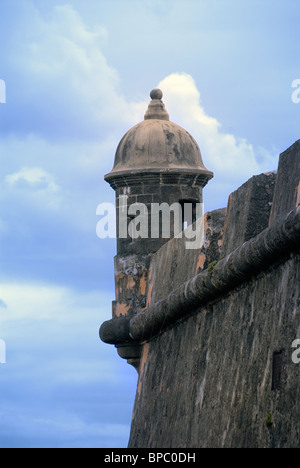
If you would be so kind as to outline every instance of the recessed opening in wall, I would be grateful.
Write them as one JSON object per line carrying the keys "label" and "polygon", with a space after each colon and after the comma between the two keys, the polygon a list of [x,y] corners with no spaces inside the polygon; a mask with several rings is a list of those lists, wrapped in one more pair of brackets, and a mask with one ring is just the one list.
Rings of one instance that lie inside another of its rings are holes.
{"label": "recessed opening in wall", "polygon": [[272,375],[272,390],[278,390],[281,388],[282,380],[283,358],[283,350],[282,350],[273,353]]}
{"label": "recessed opening in wall", "polygon": [[128,234],[130,239],[130,243],[134,243],[136,240],[136,236],[135,238],[134,232],[133,223],[136,217],[137,216],[133,215],[128,214],[127,221],[128,219],[128,228],[127,226]]}
{"label": "recessed opening in wall", "polygon": [[179,202],[181,206],[182,214],[182,229],[184,230],[186,229],[192,224],[196,221],[197,207],[197,201],[193,200],[180,200]]}

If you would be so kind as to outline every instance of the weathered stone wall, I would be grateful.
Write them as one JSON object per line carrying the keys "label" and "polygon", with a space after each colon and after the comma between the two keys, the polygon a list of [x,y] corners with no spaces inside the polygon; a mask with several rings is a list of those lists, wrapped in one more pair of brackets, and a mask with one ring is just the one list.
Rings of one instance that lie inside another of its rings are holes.
{"label": "weathered stone wall", "polygon": [[[130,441],[130,447],[300,447],[300,388],[299,384],[300,367],[292,362],[292,341],[299,337],[300,311],[300,272],[299,255],[292,255],[286,262],[265,272],[219,301],[199,310],[187,320],[174,326],[144,345]],[[272,374],[273,352],[283,351],[282,371],[280,389],[272,391]],[[272,413],[272,426],[267,428],[266,417]]]}
{"label": "weathered stone wall", "polygon": [[[292,362],[292,342],[300,336],[300,238],[299,234],[300,140],[280,156],[278,175],[272,173],[254,177],[230,197],[225,220],[223,210],[206,214],[206,243],[200,251],[185,250],[184,240],[172,239],[152,257],[148,276],[146,309],[127,325],[128,335],[143,342],[137,391],[129,447],[300,447],[300,366]],[[197,307],[197,295],[206,297],[205,290],[197,289],[197,285],[220,291],[214,298],[211,292]],[[139,335],[145,322],[145,337]],[[230,283],[230,264],[234,281]]]}

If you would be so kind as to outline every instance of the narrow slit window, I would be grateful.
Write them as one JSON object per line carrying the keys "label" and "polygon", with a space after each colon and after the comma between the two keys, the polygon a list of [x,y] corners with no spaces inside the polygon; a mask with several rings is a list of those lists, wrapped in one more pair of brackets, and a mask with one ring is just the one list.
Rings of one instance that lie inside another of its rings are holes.
{"label": "narrow slit window", "polygon": [[276,352],[273,353],[272,378],[272,390],[278,390],[281,388],[282,382],[282,378],[283,358],[283,350]]}
{"label": "narrow slit window", "polygon": [[182,229],[184,230],[186,229],[192,224],[196,221],[196,212],[197,202],[194,200],[180,200],[179,202],[181,206],[182,210]]}

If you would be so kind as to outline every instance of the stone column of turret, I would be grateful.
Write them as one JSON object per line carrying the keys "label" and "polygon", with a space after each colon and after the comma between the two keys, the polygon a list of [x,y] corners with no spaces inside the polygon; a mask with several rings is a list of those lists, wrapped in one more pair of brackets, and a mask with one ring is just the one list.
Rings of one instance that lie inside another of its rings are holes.
{"label": "stone column of turret", "polygon": [[[199,147],[194,139],[186,130],[169,120],[169,115],[162,100],[163,95],[161,90],[155,89],[150,92],[151,101],[143,120],[128,131],[120,142],[116,151],[114,166],[111,172],[104,177],[116,193],[117,233],[117,254],[115,258],[115,277],[116,297],[113,303],[113,318],[110,322],[115,330],[120,330],[120,336],[113,336],[119,332],[113,332],[106,322],[100,329],[101,340],[116,344],[119,354],[137,368],[139,364],[140,344],[121,340],[122,328],[126,327],[126,319],[146,307],[147,302],[150,256],[158,251],[165,243],[176,235],[176,216],[179,215],[180,231],[184,226],[184,206],[189,205],[192,223],[195,219],[195,206],[202,203],[202,189],[214,174],[205,168]],[[171,214],[170,219],[163,219],[160,209],[164,202],[165,214]],[[173,208],[179,208],[178,213],[174,214]],[[167,221],[169,232],[166,228],[165,221]]]}

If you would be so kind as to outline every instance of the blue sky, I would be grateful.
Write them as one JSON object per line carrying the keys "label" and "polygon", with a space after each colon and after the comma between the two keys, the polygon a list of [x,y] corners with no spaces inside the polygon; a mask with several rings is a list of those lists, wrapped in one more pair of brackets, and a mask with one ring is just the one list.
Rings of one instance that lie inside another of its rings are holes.
{"label": "blue sky", "polygon": [[197,140],[206,166],[216,174],[204,192],[205,208],[211,210],[226,206],[229,194],[254,174],[276,169],[279,154],[300,138],[299,122],[300,106],[292,101],[292,82],[300,77],[298,52],[300,5],[298,1],[190,0],[0,0],[0,78],[6,83],[6,103],[0,103],[0,337],[6,344],[6,364],[0,364],[0,447],[127,447],[137,376],[136,371],[118,357],[114,348],[99,342],[98,331],[100,324],[111,316],[111,302],[114,298],[113,260],[116,242],[112,239],[99,240],[96,235],[96,206],[103,202],[114,202],[114,193],[102,178],[112,167],[115,150],[124,132],[144,118],[151,88],[161,87],[170,119],[187,129]]}

